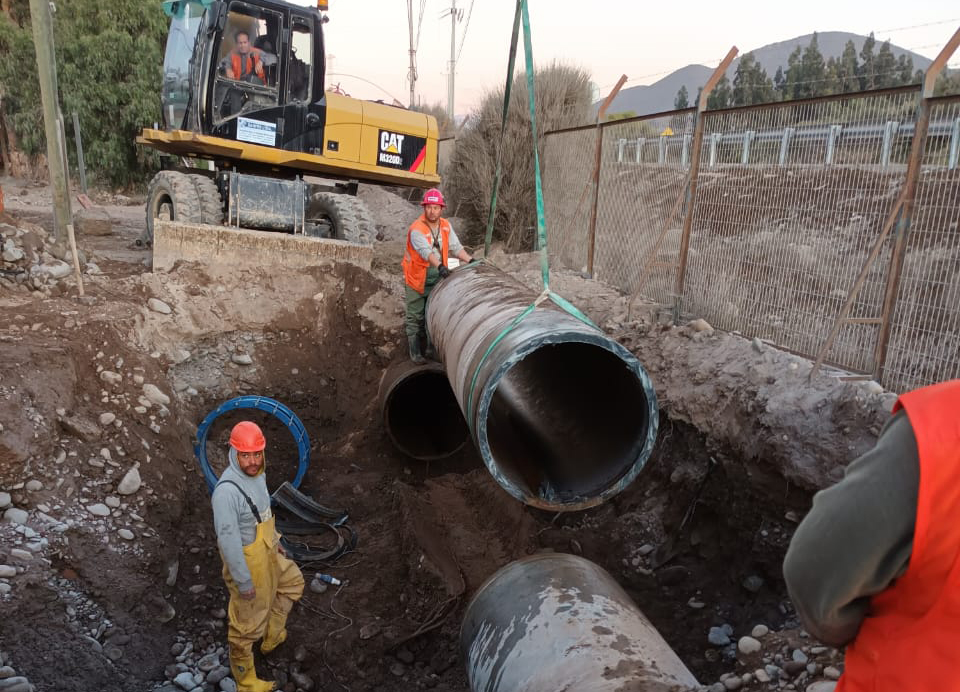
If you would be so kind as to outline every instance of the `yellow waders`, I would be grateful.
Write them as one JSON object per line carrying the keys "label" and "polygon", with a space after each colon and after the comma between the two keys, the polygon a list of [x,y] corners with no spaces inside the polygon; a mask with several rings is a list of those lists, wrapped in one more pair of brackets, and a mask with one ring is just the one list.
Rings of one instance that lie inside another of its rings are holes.
{"label": "yellow waders", "polygon": [[243,547],[244,556],[256,591],[255,598],[247,600],[240,597],[238,588],[225,565],[223,575],[230,597],[228,609],[229,618],[228,639],[231,668],[239,692],[267,692],[276,688],[274,683],[261,680],[256,677],[252,648],[255,642],[262,637],[261,651],[269,653],[285,640],[287,635],[285,627],[287,617],[293,605],[302,595],[304,584],[303,576],[296,564],[278,552],[279,537],[275,529],[275,518],[271,518],[258,524],[255,540],[249,545]]}

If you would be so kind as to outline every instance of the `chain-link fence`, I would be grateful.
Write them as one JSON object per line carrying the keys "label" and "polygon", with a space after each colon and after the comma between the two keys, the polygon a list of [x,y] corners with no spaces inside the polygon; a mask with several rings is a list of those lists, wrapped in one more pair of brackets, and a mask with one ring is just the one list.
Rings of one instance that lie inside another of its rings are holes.
{"label": "chain-link fence", "polygon": [[596,158],[596,143],[601,131],[596,126],[556,132],[545,138],[543,157],[543,170],[551,173],[543,176],[543,191],[545,200],[550,200],[545,206],[546,226],[548,234],[548,249],[551,261],[582,272],[587,267],[590,242],[589,235],[592,205],[595,193],[594,163]]}
{"label": "chain-link fence", "polygon": [[[891,314],[884,312],[884,295],[891,280],[891,260],[908,169],[920,96],[919,87],[908,87],[856,95],[704,112],[699,162],[694,171],[695,113],[692,109],[547,134],[544,178],[551,256],[565,266],[592,271],[596,279],[662,304],[675,306],[684,316],[705,318],[718,328],[772,341],[783,348],[866,374],[882,373],[884,384],[899,390],[960,375],[960,230],[960,99],[937,99],[932,108],[897,301]],[[893,326],[888,353],[879,345],[887,317]],[[592,219],[594,175],[600,180],[596,193],[596,217]],[[680,257],[685,227],[690,249]]]}
{"label": "chain-link fence", "polygon": [[680,232],[683,220],[682,207],[690,159],[694,110],[615,123],[603,129],[600,181],[597,203],[595,260],[593,269],[594,277],[632,294],[641,293],[663,304],[672,305],[680,247]]}
{"label": "chain-link fence", "polygon": [[885,384],[896,391],[960,376],[960,227],[960,96],[938,101],[932,108],[931,123],[950,123],[952,128],[932,128],[926,139],[901,279],[892,321],[892,333],[884,371]]}

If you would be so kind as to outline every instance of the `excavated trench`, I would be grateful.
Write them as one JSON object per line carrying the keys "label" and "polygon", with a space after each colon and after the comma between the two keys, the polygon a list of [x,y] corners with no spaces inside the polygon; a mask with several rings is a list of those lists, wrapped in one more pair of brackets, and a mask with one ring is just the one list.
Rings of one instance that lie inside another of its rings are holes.
{"label": "excavated trench", "polygon": [[[635,482],[617,498],[591,511],[553,514],[520,505],[492,480],[471,443],[444,459],[418,460],[402,453],[384,428],[377,397],[378,371],[358,379],[349,367],[302,346],[310,335],[300,330],[271,331],[257,347],[257,354],[269,351],[269,366],[243,376],[242,393],[268,396],[284,403],[299,417],[310,437],[310,464],[300,489],[326,506],[344,508],[359,539],[356,548],[332,564],[310,564],[303,569],[308,582],[317,571],[346,580],[346,586],[320,594],[309,591],[292,618],[292,648],[278,665],[264,660],[271,673],[289,681],[294,673],[307,676],[324,690],[341,683],[352,690],[428,688],[467,690],[458,638],[460,621],[471,594],[487,577],[510,561],[541,550],[580,554],[605,568],[636,602],[694,674],[707,684],[735,666],[735,646],[716,647],[706,641],[709,629],[729,625],[737,637],[763,623],[773,630],[796,626],[779,570],[794,523],[786,518],[789,508],[806,506],[810,496],[782,479],[764,477],[730,450],[712,442],[693,427],[662,414],[660,435],[653,454]],[[207,448],[213,466],[219,471],[230,426],[244,418],[260,423],[268,437],[268,474],[271,490],[297,475],[297,446],[283,422],[262,411],[246,410],[224,414],[210,427]],[[225,601],[204,492],[191,496],[196,505],[178,531],[197,540],[184,557],[193,583],[205,585],[201,608],[214,613]],[[190,420],[195,425],[236,383],[211,381],[192,398]],[[402,392],[409,407],[429,408],[439,384],[431,379],[423,392]],[[352,341],[352,350],[373,352],[383,335],[356,332],[337,336]],[[396,423],[408,447],[422,416],[400,417]],[[174,601],[178,611],[198,610],[198,597],[178,587]],[[182,345],[188,352],[218,354],[224,350],[217,342]],[[326,547],[331,537],[319,535],[310,545]],[[194,465],[192,484],[203,487],[199,468]],[[188,368],[209,370],[199,355]],[[222,634],[222,629],[206,633],[201,642]],[[186,376],[173,368],[172,381]]]}
{"label": "excavated trench", "polygon": [[[110,551],[97,533],[79,529],[52,559],[50,578],[27,585],[15,601],[0,601],[5,655],[41,690],[174,690],[173,677],[184,672],[208,674],[212,660],[225,665],[225,601],[206,485],[191,449],[197,426],[211,410],[237,395],[261,395],[281,401],[299,417],[310,438],[310,463],[299,489],[324,505],[346,510],[358,544],[335,562],[304,565],[308,585],[318,571],[338,577],[344,584],[318,593],[310,589],[291,616],[289,642],[259,666],[285,689],[407,690],[430,689],[464,692],[468,689],[458,637],[468,599],[491,574],[513,560],[542,551],[574,553],[601,565],[629,594],[697,678],[708,685],[736,667],[735,639],[761,623],[773,630],[797,627],[779,570],[796,519],[808,505],[812,489],[783,476],[776,463],[761,463],[729,442],[738,433],[716,427],[708,434],[676,417],[662,399],[659,434],[652,454],[634,482],[614,499],[586,511],[554,513],[526,507],[497,485],[470,442],[444,459],[417,460],[400,452],[385,430],[377,399],[382,372],[402,359],[400,329],[381,327],[357,316],[383,287],[370,276],[349,268],[341,277],[359,288],[344,292],[333,307],[309,310],[295,302],[278,318],[240,330],[208,328],[197,338],[180,337],[136,321],[133,343],[165,336],[164,349],[187,357],[152,360],[120,335],[123,319],[99,326],[89,348],[67,351],[77,366],[77,399],[94,407],[102,385],[86,361],[97,348],[123,355],[172,397],[166,414],[157,417],[159,442],[151,445],[152,461],[140,470],[153,495],[142,524],[150,547],[138,553]],[[261,423],[268,437],[267,471],[271,490],[298,473],[298,449],[285,424],[261,411],[238,411],[220,416],[208,431],[207,453],[218,470],[231,425],[244,417]],[[438,382],[430,382],[431,394],[404,393],[406,404],[429,412]],[[65,593],[81,594],[84,608],[63,619]],[[708,631],[729,626],[731,645],[709,644]],[[51,663],[48,653],[55,650],[75,672],[71,678]],[[103,654],[119,636],[127,639],[117,658]],[[400,422],[418,427],[423,419],[409,415]],[[644,362],[643,347],[632,348]]]}

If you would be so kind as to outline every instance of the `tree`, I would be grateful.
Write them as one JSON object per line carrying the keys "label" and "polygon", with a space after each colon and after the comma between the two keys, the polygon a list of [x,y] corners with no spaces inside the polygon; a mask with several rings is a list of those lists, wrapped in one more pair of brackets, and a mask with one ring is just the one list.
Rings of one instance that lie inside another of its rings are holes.
{"label": "tree", "polygon": [[778,66],[778,67],[773,80],[774,86],[777,96],[780,100],[784,100],[786,91],[786,78],[782,66]]}
{"label": "tree", "polygon": [[689,98],[686,86],[684,85],[679,89],[674,102],[675,109],[679,110],[684,109],[689,107]]}
{"label": "tree", "polygon": [[838,66],[839,93],[852,93],[860,90],[859,67],[856,49],[852,40],[848,40],[839,61]]}
{"label": "tree", "polygon": [[731,96],[732,105],[737,106],[769,102],[775,100],[775,94],[773,85],[766,72],[751,52],[744,55],[738,63],[737,69],[735,74]]}
{"label": "tree", "polygon": [[876,88],[885,88],[899,85],[899,76],[897,62],[891,49],[889,40],[886,40],[881,46],[874,62],[876,72],[874,84],[875,83]]}
{"label": "tree", "polygon": [[912,57],[905,53],[902,53],[897,60],[897,83],[900,85],[907,85],[913,83],[914,79],[914,71]]}
{"label": "tree", "polygon": [[865,41],[861,49],[860,54],[861,64],[859,73],[861,90],[867,90],[875,88],[875,58],[874,53],[875,39],[872,31],[869,36]]}
{"label": "tree", "polygon": [[783,83],[782,95],[784,99],[791,99],[800,98],[799,94],[800,84],[803,80],[803,73],[802,60],[803,48],[797,45],[788,58],[788,64]]}
{"label": "tree", "polygon": [[[116,185],[123,185],[148,178],[157,163],[156,154],[132,143],[142,127],[160,120],[161,63],[167,23],[160,4],[138,0],[113,0],[109,3],[89,2],[58,3],[54,23],[59,92],[70,140],[72,125],[69,113],[77,111],[82,129],[85,162],[90,173]],[[0,55],[17,55],[17,61],[0,60],[0,92],[4,93],[3,105],[6,121],[12,125],[22,151],[28,155],[37,155],[45,149],[36,65],[28,17],[24,16],[17,21],[0,15]]]}
{"label": "tree", "polygon": [[828,95],[842,93],[841,89],[842,85],[839,75],[840,71],[839,62],[836,58],[831,56],[827,61],[825,72],[825,84],[822,93]]}
{"label": "tree", "polygon": [[814,32],[810,42],[803,52],[801,67],[802,78],[795,92],[798,98],[812,97],[822,95],[826,89],[826,72],[824,60],[818,46],[817,32]]}
{"label": "tree", "polygon": [[712,110],[726,108],[730,105],[732,95],[730,82],[724,74],[717,83],[707,99],[707,109]]}

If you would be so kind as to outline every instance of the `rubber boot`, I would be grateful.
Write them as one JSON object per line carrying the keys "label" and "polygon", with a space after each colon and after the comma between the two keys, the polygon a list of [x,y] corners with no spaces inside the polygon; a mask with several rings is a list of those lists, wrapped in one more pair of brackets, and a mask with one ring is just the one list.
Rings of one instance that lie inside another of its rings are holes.
{"label": "rubber boot", "polygon": [[287,631],[285,627],[287,617],[287,613],[271,612],[268,621],[264,638],[261,644],[260,649],[263,654],[269,654],[280,646],[287,638]]}
{"label": "rubber boot", "polygon": [[424,355],[426,359],[437,361],[437,356],[433,344],[428,332],[424,332],[425,340],[425,346]]}
{"label": "rubber boot", "polygon": [[417,364],[424,364],[426,361],[421,353],[419,341],[419,337],[415,335],[413,336],[408,336],[409,353],[411,361]]}
{"label": "rubber boot", "polygon": [[230,666],[234,679],[237,684],[237,692],[270,692],[276,689],[275,683],[259,679],[256,675],[253,656],[249,656],[237,659],[231,657]]}

